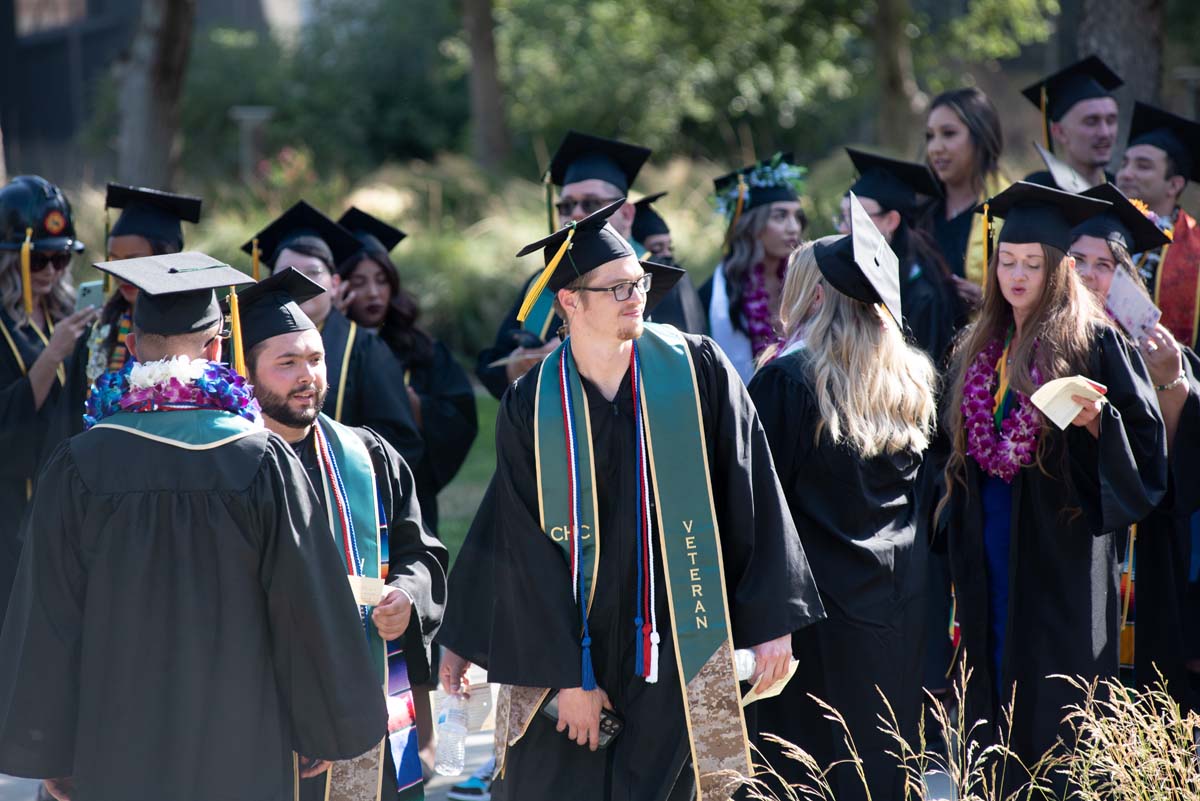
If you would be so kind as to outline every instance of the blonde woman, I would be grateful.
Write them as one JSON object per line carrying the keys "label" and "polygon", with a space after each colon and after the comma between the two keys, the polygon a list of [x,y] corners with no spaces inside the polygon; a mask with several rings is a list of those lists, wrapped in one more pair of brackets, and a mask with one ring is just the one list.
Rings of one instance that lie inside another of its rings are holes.
{"label": "blonde woman", "polygon": [[5,607],[18,554],[17,530],[32,487],[52,400],[56,398],[64,378],[63,362],[70,354],[76,339],[96,316],[91,309],[73,315],[74,294],[68,269],[72,255],[84,246],[75,239],[69,203],[57,187],[37,176],[20,176],[0,190],[0,400],[0,450],[4,455],[0,476],[0,582],[0,618]]}
{"label": "blonde woman", "polygon": [[[829,618],[793,635],[793,647],[800,660],[797,673],[780,697],[758,704],[758,729],[798,744],[825,766],[846,757],[841,728],[829,722],[808,694],[827,700],[843,714],[863,761],[871,799],[903,799],[901,775],[888,753],[896,745],[878,731],[877,715],[886,712],[875,686],[885,693],[907,736],[914,736],[920,711],[924,607],[920,604],[928,545],[917,536],[913,485],[935,421],[935,367],[920,349],[907,345],[900,326],[899,271],[885,275],[869,253],[856,255],[852,236],[834,236],[803,245],[792,258],[781,304],[786,346],[753,378],[749,390],[763,423],[790,508]],[[864,798],[864,786],[853,767],[842,765],[829,774],[838,800]],[[791,782],[803,779],[794,761],[776,758],[778,747],[760,743],[775,769]]]}

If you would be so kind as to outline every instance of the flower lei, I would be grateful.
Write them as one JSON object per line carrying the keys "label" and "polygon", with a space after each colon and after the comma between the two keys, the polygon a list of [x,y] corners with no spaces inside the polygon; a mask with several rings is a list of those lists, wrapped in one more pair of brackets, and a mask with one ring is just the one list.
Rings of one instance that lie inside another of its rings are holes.
{"label": "flower lei", "polygon": [[85,406],[85,427],[89,429],[105,418],[120,411],[145,412],[191,409],[213,409],[233,413],[253,422],[259,422],[261,410],[245,378],[223,364],[179,356],[170,359],[144,363],[128,361],[122,370],[104,372],[95,382]]}
{"label": "flower lei", "polygon": [[[749,278],[750,285],[743,299],[742,309],[755,358],[770,345],[780,343],[781,339],[778,335],[772,321],[770,306],[770,298],[766,288],[765,275],[765,267],[760,261],[752,269]],[[778,273],[781,286],[786,276],[787,259],[779,264]]]}
{"label": "flower lei", "polygon": [[[1034,462],[1037,442],[1041,427],[1041,417],[1027,395],[1013,390],[1017,402],[1011,412],[1004,418],[997,431],[995,405],[1004,401],[997,401],[994,396],[997,388],[996,366],[1003,353],[1004,345],[998,340],[993,340],[977,356],[965,374],[961,409],[967,441],[967,451],[985,472],[1010,484],[1020,469]],[[1041,384],[1040,374],[1035,364],[1032,369],[1032,377],[1036,386]]]}
{"label": "flower lei", "polygon": [[[745,185],[752,189],[790,186],[798,196],[804,195],[807,168],[784,162],[778,153],[770,163],[758,165],[744,174]],[[736,181],[723,192],[716,195],[716,205],[718,213],[728,218],[735,212],[738,200],[738,189]]]}

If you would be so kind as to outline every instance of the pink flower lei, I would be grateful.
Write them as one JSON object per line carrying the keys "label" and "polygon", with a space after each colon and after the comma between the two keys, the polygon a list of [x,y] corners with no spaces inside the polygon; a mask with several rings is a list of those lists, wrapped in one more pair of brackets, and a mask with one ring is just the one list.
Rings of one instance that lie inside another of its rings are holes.
{"label": "pink flower lei", "polygon": [[[759,261],[752,269],[749,278],[749,287],[743,299],[742,309],[751,343],[754,356],[758,357],[769,345],[781,343],[781,339],[777,334],[773,324],[770,309],[770,300],[765,281],[765,265]],[[778,273],[781,286],[786,276],[787,264],[786,259],[779,264]]]}
{"label": "pink flower lei", "polygon": [[[1012,410],[1003,420],[998,432],[995,419],[995,395],[998,380],[996,368],[1005,348],[999,340],[993,340],[976,357],[965,373],[961,409],[967,441],[967,450],[984,472],[1010,484],[1020,469],[1033,463],[1041,426],[1041,417],[1027,395],[1013,390],[1016,402]],[[1040,386],[1042,379],[1035,364],[1031,371],[1035,386]]]}

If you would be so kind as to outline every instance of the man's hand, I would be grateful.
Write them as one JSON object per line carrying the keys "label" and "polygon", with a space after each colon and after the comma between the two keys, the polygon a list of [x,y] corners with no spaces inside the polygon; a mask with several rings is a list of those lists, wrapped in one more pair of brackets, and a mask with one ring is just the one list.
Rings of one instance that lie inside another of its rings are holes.
{"label": "man's hand", "polygon": [[323,760],[301,756],[299,758],[299,776],[303,779],[313,778],[322,774],[331,767],[331,762]]}
{"label": "man's hand", "polygon": [[519,379],[558,347],[558,342],[554,339],[539,348],[530,348],[518,347],[510,355],[514,360],[505,365],[507,379],[510,383]]}
{"label": "man's hand", "polygon": [[775,639],[752,647],[755,657],[755,672],[751,679],[756,691],[763,693],[777,682],[786,678],[789,669],[792,656],[791,635],[787,634]]}
{"label": "man's hand", "polygon": [[412,608],[412,603],[408,594],[395,587],[389,586],[384,589],[383,597],[372,613],[372,619],[379,634],[386,640],[393,640],[403,635],[407,630],[410,624]]}
{"label": "man's hand", "polygon": [[598,750],[600,713],[602,709],[613,709],[607,694],[600,688],[587,692],[581,688],[562,689],[558,695],[559,720],[556,728],[558,732],[566,732],[569,738],[581,746],[586,745],[593,751]]}
{"label": "man's hand", "polygon": [[982,289],[971,281],[965,278],[957,276],[951,276],[951,280],[956,293],[958,297],[964,304],[968,310],[973,310],[979,307],[982,302]]}
{"label": "man's hand", "polygon": [[64,777],[55,779],[47,779],[43,780],[43,785],[48,793],[54,798],[60,801],[71,801],[75,788],[73,777]]}
{"label": "man's hand", "polygon": [[457,695],[463,692],[463,680],[470,666],[470,662],[448,648],[443,647],[442,656],[439,672],[439,679],[445,692],[452,695]]}

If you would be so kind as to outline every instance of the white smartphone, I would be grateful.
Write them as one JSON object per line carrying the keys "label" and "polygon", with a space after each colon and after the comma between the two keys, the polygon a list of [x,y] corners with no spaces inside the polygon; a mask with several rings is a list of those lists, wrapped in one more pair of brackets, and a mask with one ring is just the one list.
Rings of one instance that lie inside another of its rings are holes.
{"label": "white smartphone", "polygon": [[90,307],[98,308],[104,304],[104,284],[103,280],[96,280],[83,282],[78,287],[75,309],[76,313]]}

